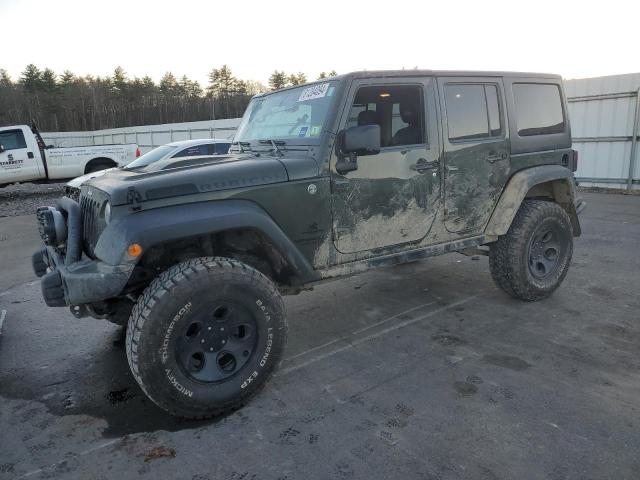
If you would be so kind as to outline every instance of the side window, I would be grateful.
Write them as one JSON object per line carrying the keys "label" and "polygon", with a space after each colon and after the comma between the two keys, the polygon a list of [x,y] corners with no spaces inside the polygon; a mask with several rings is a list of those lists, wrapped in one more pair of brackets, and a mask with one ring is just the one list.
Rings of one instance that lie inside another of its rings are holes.
{"label": "side window", "polygon": [[[346,127],[347,128],[358,126],[359,118],[362,123],[364,120],[364,116],[370,115],[372,119],[377,119],[376,110],[376,103],[358,104],[354,103],[352,106],[350,111],[349,116]],[[370,114],[363,114],[363,117],[360,116],[360,112],[367,111],[373,112]]]}
{"label": "side window", "polygon": [[215,154],[225,154],[229,153],[230,143],[217,143],[212,145],[216,146],[215,147]]}
{"label": "side window", "polygon": [[204,156],[209,155],[209,151],[208,144],[204,144],[200,145],[196,145],[188,147],[182,150],[175,154],[172,158],[177,158],[191,156]]}
{"label": "side window", "polygon": [[4,148],[6,150],[11,150],[27,148],[24,136],[22,130],[9,130],[0,132],[0,143]]}
{"label": "side window", "polygon": [[365,125],[379,125],[381,130],[381,147],[389,147],[422,144],[426,143],[425,136],[425,119],[422,87],[414,85],[386,85],[382,86],[369,86],[359,88],[355,96],[348,118],[346,128]]}
{"label": "side window", "polygon": [[561,133],[565,132],[565,124],[559,86],[554,84],[539,84],[513,83],[513,90],[516,109],[516,123],[519,136],[528,136]]}
{"label": "side window", "polygon": [[453,142],[474,139],[483,139],[502,136],[502,128],[497,86],[493,84],[446,84],[444,88],[449,140]]}

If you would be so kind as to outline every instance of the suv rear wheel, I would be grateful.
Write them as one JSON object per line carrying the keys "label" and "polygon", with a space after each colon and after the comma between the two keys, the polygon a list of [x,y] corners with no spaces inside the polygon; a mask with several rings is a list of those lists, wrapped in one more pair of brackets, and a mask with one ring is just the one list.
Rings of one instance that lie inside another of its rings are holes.
{"label": "suv rear wheel", "polygon": [[226,258],[202,257],[178,264],[163,273],[150,284],[138,300],[132,311],[127,332],[126,348],[129,364],[136,380],[147,395],[159,406],[174,415],[189,418],[205,418],[229,412],[243,405],[260,389],[280,362],[285,345],[287,328],[283,302],[274,284],[260,272],[238,261]]}
{"label": "suv rear wheel", "polygon": [[547,297],[561,284],[568,271],[573,251],[573,234],[570,220],[565,210],[557,204],[550,201],[528,199],[523,202],[506,235],[500,237],[490,248],[489,263],[492,276],[497,285],[508,294],[521,300],[534,301]]}

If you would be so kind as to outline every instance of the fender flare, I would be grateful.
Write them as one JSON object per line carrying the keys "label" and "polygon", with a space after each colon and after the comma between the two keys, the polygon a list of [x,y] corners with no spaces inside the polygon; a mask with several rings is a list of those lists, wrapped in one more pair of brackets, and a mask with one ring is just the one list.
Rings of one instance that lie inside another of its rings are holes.
{"label": "fender flare", "polygon": [[261,232],[270,240],[278,252],[286,261],[293,272],[292,284],[303,285],[320,277],[295,245],[268,214],[255,203],[245,200],[221,200],[171,206],[142,211],[114,219],[103,232],[98,241],[94,251],[96,256],[107,264],[114,265],[136,263],[138,259],[133,259],[127,255],[127,247],[133,243],[138,243],[145,251],[156,245],[186,238],[212,234],[230,230],[246,228]]}
{"label": "fender flare", "polygon": [[546,193],[554,198],[556,202],[566,210],[571,220],[574,236],[578,236],[582,233],[576,210],[575,201],[575,184],[573,173],[568,169],[559,165],[544,165],[525,169],[517,172],[509,180],[493,212],[485,230],[486,236],[498,236],[506,234],[522,202],[533,187],[550,182],[551,186]]}

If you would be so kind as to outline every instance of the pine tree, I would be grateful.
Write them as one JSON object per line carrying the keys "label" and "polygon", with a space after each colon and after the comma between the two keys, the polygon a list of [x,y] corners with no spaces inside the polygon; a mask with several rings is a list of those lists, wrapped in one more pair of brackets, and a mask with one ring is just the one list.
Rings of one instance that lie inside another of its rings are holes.
{"label": "pine tree", "polygon": [[69,70],[65,70],[60,78],[60,84],[63,86],[67,86],[71,85],[75,82],[76,78],[74,74],[70,71]]}
{"label": "pine tree", "polygon": [[57,76],[53,70],[47,68],[41,73],[40,84],[40,90],[47,92],[55,92],[57,89]]}
{"label": "pine tree", "polygon": [[23,86],[27,92],[36,92],[40,88],[42,77],[42,73],[35,64],[29,64],[22,73],[20,78],[20,82]]}
{"label": "pine tree", "polygon": [[238,81],[233,75],[231,70],[227,65],[223,65],[220,69],[213,69],[209,75],[209,86],[207,87],[207,91],[210,96],[217,97],[225,97],[239,92],[242,88],[241,82]]}
{"label": "pine tree", "polygon": [[177,81],[175,77],[171,72],[167,72],[161,79],[159,84],[160,90],[163,94],[167,97],[175,93],[177,89]]}
{"label": "pine tree", "polygon": [[283,71],[279,71],[275,70],[272,74],[269,79],[269,87],[273,90],[277,90],[283,88],[287,85],[287,75]]}
{"label": "pine tree", "polygon": [[116,93],[123,94],[126,92],[128,80],[127,79],[126,74],[123,68],[118,65],[114,70],[112,81],[113,87]]}
{"label": "pine tree", "polygon": [[298,73],[289,75],[288,80],[289,84],[292,85],[301,85],[307,82],[307,79],[305,74],[301,72]]}

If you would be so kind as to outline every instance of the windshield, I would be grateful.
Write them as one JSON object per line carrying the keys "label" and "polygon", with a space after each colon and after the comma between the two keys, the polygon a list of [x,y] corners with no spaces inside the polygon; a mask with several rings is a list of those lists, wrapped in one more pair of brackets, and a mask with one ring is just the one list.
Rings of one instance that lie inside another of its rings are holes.
{"label": "windshield", "polygon": [[247,108],[234,140],[238,142],[248,142],[264,140],[304,140],[317,139],[320,135],[326,119],[329,108],[333,100],[337,82],[332,81],[277,92],[253,99]]}
{"label": "windshield", "polygon": [[178,147],[166,145],[155,148],[148,152],[126,166],[125,169],[129,169],[143,167],[162,159],[169,154],[177,149]]}

